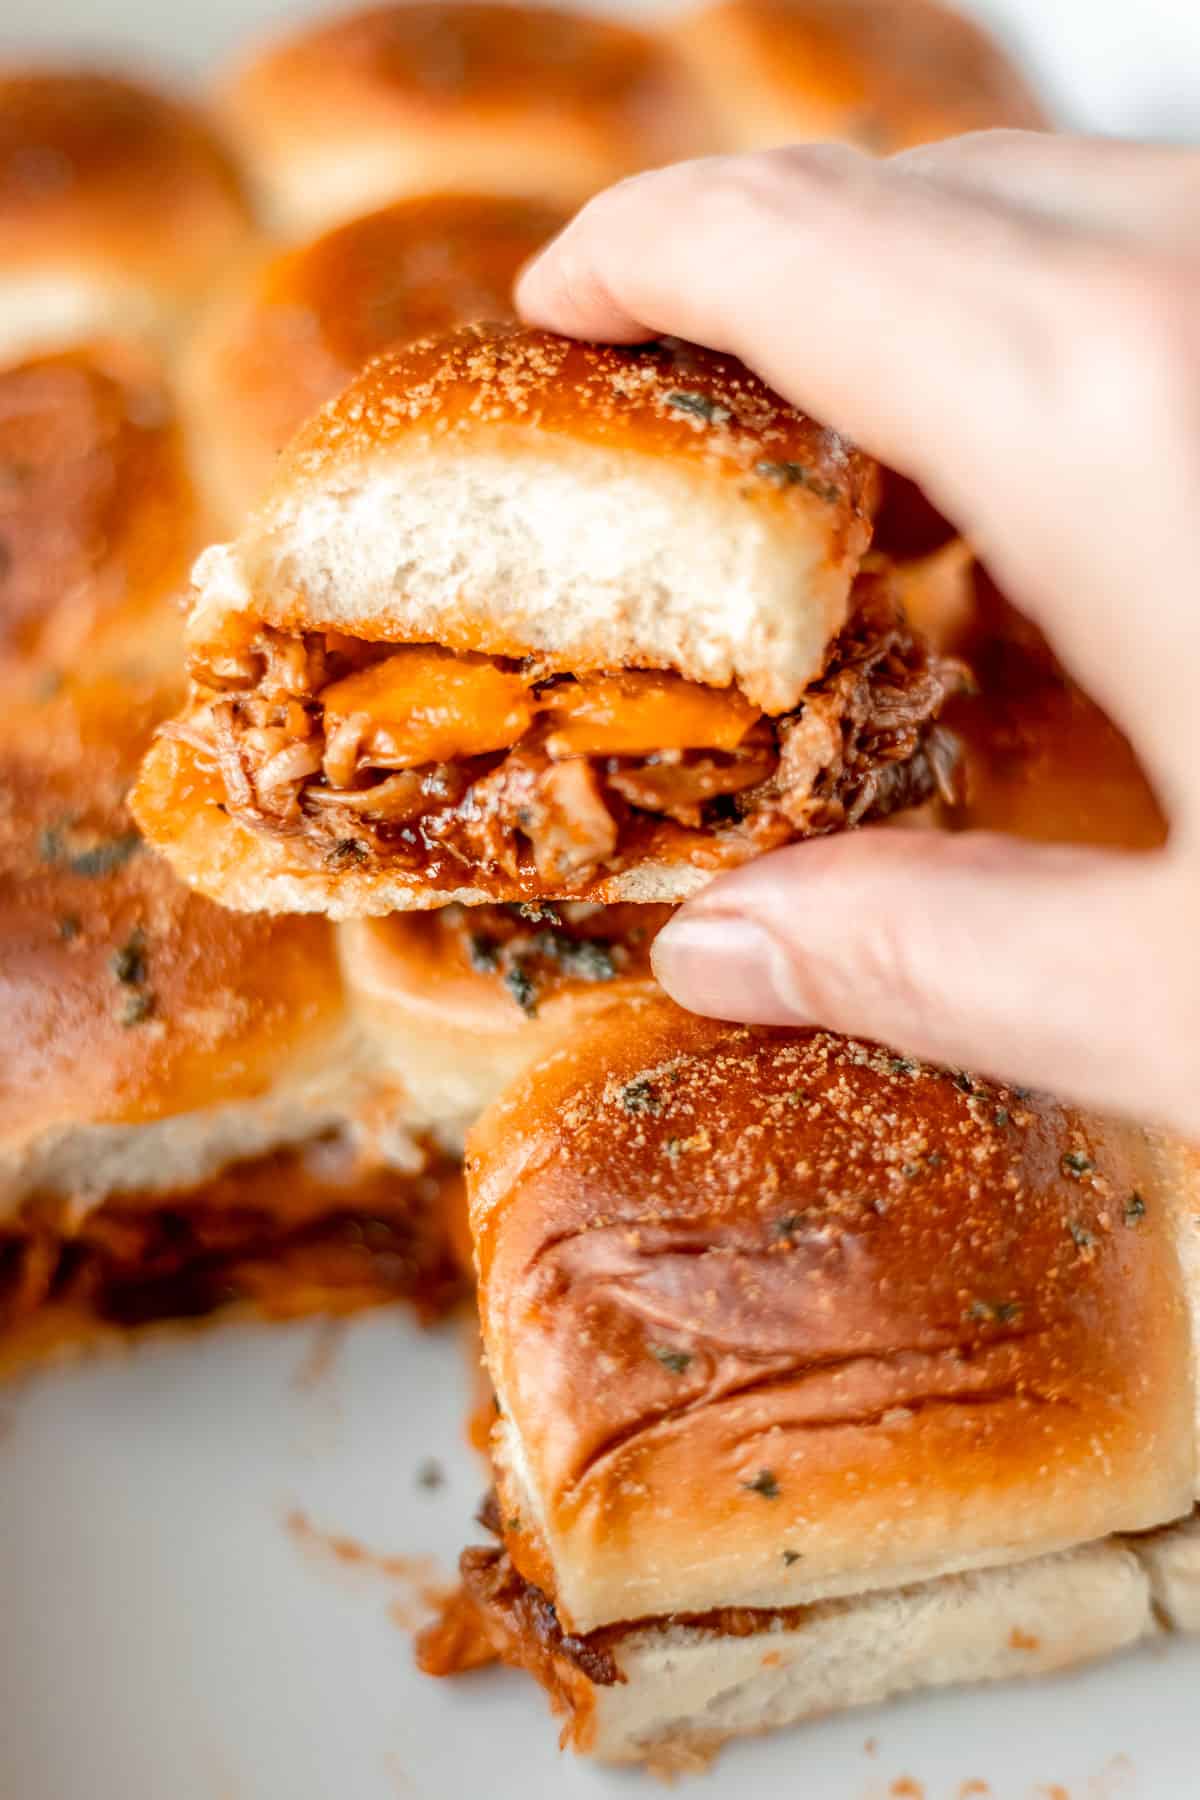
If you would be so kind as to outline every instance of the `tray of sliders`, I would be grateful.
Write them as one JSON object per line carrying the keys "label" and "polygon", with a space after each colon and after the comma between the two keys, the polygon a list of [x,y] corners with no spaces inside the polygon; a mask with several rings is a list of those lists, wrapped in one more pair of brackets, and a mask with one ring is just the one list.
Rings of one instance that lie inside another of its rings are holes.
{"label": "tray of sliders", "polygon": [[24,1800],[262,1800],[648,1791],[664,1775],[720,1796],[992,1800],[1190,1793],[1185,1694],[1199,1675],[1200,1166],[1186,1146],[1041,1094],[831,1033],[749,1029],[680,1012],[653,980],[653,940],[675,908],[722,871],[801,839],[860,829],[989,830],[1150,851],[1165,827],[1129,747],[918,491],[726,356],[673,339],[622,350],[565,341],[512,317],[513,278],[591,192],[656,162],[810,136],[888,150],[969,129],[1051,123],[1027,76],[979,25],[931,0],[732,0],[637,24],[541,7],[420,0],[319,17],[246,48],[193,96],[105,66],[9,62],[0,84],[0,1540],[0,1793]]}

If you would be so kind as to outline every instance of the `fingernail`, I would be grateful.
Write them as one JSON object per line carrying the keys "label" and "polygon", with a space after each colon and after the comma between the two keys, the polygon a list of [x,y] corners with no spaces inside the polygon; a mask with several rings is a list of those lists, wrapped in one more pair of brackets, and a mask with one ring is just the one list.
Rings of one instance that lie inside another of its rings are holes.
{"label": "fingernail", "polygon": [[769,1024],[807,1024],[813,1021],[799,991],[791,961],[782,944],[764,926],[739,914],[713,914],[675,918],[664,927],[652,946],[652,965],[657,979],[671,997],[685,1008],[711,1017]]}

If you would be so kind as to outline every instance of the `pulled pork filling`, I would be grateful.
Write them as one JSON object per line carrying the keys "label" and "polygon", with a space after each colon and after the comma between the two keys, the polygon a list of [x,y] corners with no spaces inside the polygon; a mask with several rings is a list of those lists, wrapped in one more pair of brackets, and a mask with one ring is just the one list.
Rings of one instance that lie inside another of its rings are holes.
{"label": "pulled pork filling", "polygon": [[[498,1660],[527,1669],[549,1692],[560,1710],[575,1710],[580,1704],[579,1677],[594,1686],[611,1686],[625,1681],[614,1655],[622,1640],[637,1632],[685,1627],[733,1637],[748,1637],[780,1625],[798,1626],[808,1609],[803,1607],[768,1609],[730,1607],[699,1614],[679,1613],[606,1626],[582,1636],[563,1631],[552,1599],[522,1576],[504,1548],[472,1547],[460,1555],[460,1585],[443,1602],[439,1612],[417,1639],[417,1661],[424,1674],[447,1677]],[[480,1524],[500,1536],[501,1526],[494,1492],[489,1494],[479,1514]]]}
{"label": "pulled pork filling", "polygon": [[228,812],[256,829],[293,839],[307,859],[323,865],[385,865],[449,890],[468,882],[501,900],[533,895],[549,886],[576,894],[636,859],[661,858],[721,866],[796,837],[827,833],[955,792],[956,741],[935,722],[945,699],[963,683],[960,666],[934,657],[912,633],[885,577],[873,573],[859,577],[852,615],[832,646],[825,669],[794,711],[776,719],[761,714],[735,689],[709,689],[669,673],[632,670],[575,676],[505,659],[456,654],[428,645],[387,646],[322,631],[293,636],[264,626],[249,643],[215,655],[195,675],[198,700],[186,720],[167,726],[219,768]]}
{"label": "pulled pork filling", "polygon": [[426,1320],[438,1317],[468,1289],[452,1247],[453,1217],[462,1177],[455,1162],[434,1152],[423,1172],[405,1173],[365,1157],[336,1133],[304,1145],[237,1164],[195,1189],[160,1198],[114,1195],[69,1232],[56,1223],[54,1206],[32,1202],[19,1226],[0,1233],[0,1330],[8,1335],[51,1313],[65,1326],[95,1322],[127,1327],[171,1319],[201,1318],[237,1302],[272,1316],[290,1316],[311,1311],[343,1311],[400,1298],[410,1300]]}

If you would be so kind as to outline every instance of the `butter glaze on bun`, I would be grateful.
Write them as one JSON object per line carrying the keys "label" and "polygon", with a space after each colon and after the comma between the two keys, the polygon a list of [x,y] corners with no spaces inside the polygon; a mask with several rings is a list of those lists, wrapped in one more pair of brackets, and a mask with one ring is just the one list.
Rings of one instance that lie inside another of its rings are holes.
{"label": "butter glaze on bun", "polygon": [[252,172],[273,225],[283,236],[303,236],[410,193],[455,190],[523,195],[570,207],[622,176],[713,147],[706,103],[666,42],[626,24],[551,7],[431,1],[342,12],[261,47],[221,83],[217,106]]}
{"label": "butter glaze on bun", "polygon": [[650,944],[673,909],[668,906],[568,904],[555,907],[459,906],[343,922],[337,933],[349,1003],[377,1050],[380,1065],[395,1075],[406,1093],[409,1121],[458,1142],[478,1116],[528,1067],[587,1027],[592,1016],[617,1002],[654,989],[649,963]]}
{"label": "butter glaze on bun", "polygon": [[749,150],[804,140],[844,140],[881,155],[963,133],[995,128],[1042,129],[1048,125],[1047,113],[1023,74],[984,25],[935,0],[717,0],[715,4],[681,16],[671,33],[707,92],[732,149]]}
{"label": "butter glaze on bun", "polygon": [[178,599],[191,561],[204,539],[205,518],[192,483],[178,419],[157,358],[133,345],[100,342],[0,369],[0,672],[45,678],[85,662],[90,670],[142,672],[177,668],[182,655],[183,615]]}
{"label": "butter glaze on bun", "polygon": [[6,1049],[0,1073],[0,1218],[37,1195],[64,1197],[83,1208],[120,1189],[166,1190],[206,1177],[226,1162],[300,1140],[345,1118],[350,1107],[347,1022],[333,944],[322,921],[233,917],[188,891],[144,844],[124,799],[146,738],[171,701],[159,686],[102,681],[68,688],[45,702],[8,706],[0,735],[0,1007],[6,1022]]}
{"label": "butter glaze on bun", "polygon": [[519,269],[565,222],[565,215],[539,201],[485,194],[420,195],[350,221],[301,246],[277,252],[239,275],[207,313],[186,352],[179,379],[202,465],[221,517],[237,525],[270,482],[279,454],[307,418],[342,389],[371,357],[393,345],[476,320],[505,318],[511,311],[511,289]]}
{"label": "butter glaze on bun", "polygon": [[794,1606],[1037,1557],[1119,1532],[1147,1529],[1190,1512],[1196,1478],[1189,1308],[1176,1243],[1177,1221],[1158,1161],[1140,1135],[1027,1094],[818,1033],[785,1036],[695,1020],[660,999],[632,1000],[531,1072],[482,1118],[467,1145],[485,1353],[501,1410],[493,1441],[504,1546],[521,1576],[552,1597],[563,1630],[576,1633],[646,1617]]}
{"label": "butter glaze on bun", "polygon": [[66,68],[10,69],[0,72],[0,361],[109,333],[172,342],[203,293],[224,265],[243,252],[253,235],[249,207],[235,165],[202,113],[184,99],[113,74]]}

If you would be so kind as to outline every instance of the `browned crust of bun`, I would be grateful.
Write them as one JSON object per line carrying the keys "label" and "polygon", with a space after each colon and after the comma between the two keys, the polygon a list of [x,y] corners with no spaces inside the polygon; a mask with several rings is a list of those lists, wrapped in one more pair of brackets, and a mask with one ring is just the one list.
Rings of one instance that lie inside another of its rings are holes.
{"label": "browned crust of bun", "polygon": [[53,266],[81,279],[91,275],[134,276],[160,291],[165,302],[190,305],[220,265],[247,242],[252,222],[238,169],[201,112],[184,99],[111,73],[69,68],[10,69],[0,75],[0,259],[8,275],[39,265]]}
{"label": "browned crust of bun", "polygon": [[124,801],[147,737],[174,697],[152,686],[107,681],[64,691],[46,702],[7,706],[0,735],[0,1009],[7,1028],[0,1070],[0,1140],[18,1144],[49,1128],[88,1122],[140,1122],[265,1094],[296,1061],[316,1056],[342,1027],[341,987],[329,932],[321,921],[234,917],[190,892],[142,842]]}
{"label": "browned crust of bun", "polygon": [[681,19],[673,34],[705,84],[737,147],[812,138],[844,140],[882,154],[970,131],[1001,127],[1042,130],[1049,123],[1045,108],[1022,72],[985,26],[937,0],[720,0]]}
{"label": "browned crust of bun", "polygon": [[214,307],[191,343],[180,375],[184,396],[224,516],[235,520],[267,485],[280,451],[312,412],[339,392],[370,358],[390,346],[479,319],[503,318],[511,311],[511,287],[520,267],[565,223],[565,215],[539,201],[487,195],[419,195],[350,221],[297,248],[280,251],[241,278]]}
{"label": "browned crust of bun", "polygon": [[625,23],[549,6],[426,3],[382,5],[333,16],[260,48],[221,84],[217,98],[222,113],[268,198],[285,218],[312,205],[300,188],[315,145],[327,159],[391,145],[397,156],[390,198],[404,191],[403,157],[438,150],[448,174],[465,163],[476,171],[472,187],[487,179],[489,158],[494,186],[572,201],[635,170],[712,147],[706,105],[668,44]]}
{"label": "browned crust of bun", "polygon": [[698,1020],[657,999],[616,1007],[582,1042],[551,1057],[486,1113],[467,1144],[485,1350],[504,1414],[495,1438],[507,1548],[526,1578],[555,1594],[566,1629],[583,1631],[623,1618],[731,1604],[781,1605],[1029,1555],[1172,1518],[1189,1507],[1193,1470],[1188,1328],[1171,1228],[1141,1138],[1025,1092],[918,1065],[874,1047],[816,1032],[787,1036]]}
{"label": "browned crust of bun", "polygon": [[159,364],[149,353],[125,344],[100,343],[14,365],[0,371],[0,666],[9,677],[18,671],[68,669],[85,656],[89,666],[176,667],[182,655],[183,617],[177,597],[202,538],[204,522],[187,467],[181,432]]}

